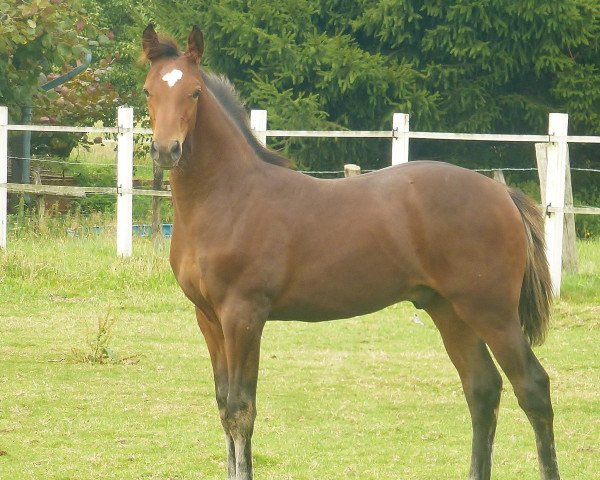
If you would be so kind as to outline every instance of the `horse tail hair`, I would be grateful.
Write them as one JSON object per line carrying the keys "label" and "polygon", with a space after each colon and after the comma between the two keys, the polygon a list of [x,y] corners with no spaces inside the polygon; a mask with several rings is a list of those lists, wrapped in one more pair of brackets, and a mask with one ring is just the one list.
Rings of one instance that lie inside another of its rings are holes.
{"label": "horse tail hair", "polygon": [[545,244],[543,216],[537,205],[519,189],[509,189],[510,196],[521,214],[527,238],[527,254],[526,265],[519,303],[519,312],[520,320],[523,330],[531,345],[540,345],[544,342],[549,323],[550,311],[552,300],[552,286],[548,263],[545,251]]}

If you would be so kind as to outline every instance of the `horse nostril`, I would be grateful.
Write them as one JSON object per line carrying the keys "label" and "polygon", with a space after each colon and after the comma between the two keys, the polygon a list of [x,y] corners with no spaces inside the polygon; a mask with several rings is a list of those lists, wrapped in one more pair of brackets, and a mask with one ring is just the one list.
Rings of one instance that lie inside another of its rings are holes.
{"label": "horse nostril", "polygon": [[172,142],[170,150],[171,157],[175,160],[179,159],[181,157],[182,151],[181,143],[176,140]]}
{"label": "horse nostril", "polygon": [[159,153],[156,142],[152,141],[150,151],[151,157],[154,159],[152,160],[157,160],[159,157]]}

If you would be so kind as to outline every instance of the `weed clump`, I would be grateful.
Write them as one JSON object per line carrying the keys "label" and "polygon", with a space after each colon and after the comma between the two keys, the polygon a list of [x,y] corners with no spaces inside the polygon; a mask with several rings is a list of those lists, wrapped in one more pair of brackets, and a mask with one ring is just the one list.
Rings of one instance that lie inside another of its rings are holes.
{"label": "weed clump", "polygon": [[96,331],[88,335],[86,343],[86,348],[75,347],[71,349],[69,360],[74,363],[107,364],[134,364],[139,362],[139,357],[136,355],[131,355],[123,356],[118,354],[111,345],[113,338],[113,330],[117,320],[108,312],[105,315],[98,318]]}

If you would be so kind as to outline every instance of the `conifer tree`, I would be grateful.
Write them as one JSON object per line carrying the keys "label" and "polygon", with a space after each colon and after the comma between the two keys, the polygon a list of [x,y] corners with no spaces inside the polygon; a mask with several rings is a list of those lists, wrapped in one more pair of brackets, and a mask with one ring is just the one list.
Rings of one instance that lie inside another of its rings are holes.
{"label": "conifer tree", "polygon": [[[183,39],[193,22],[205,30],[208,67],[231,78],[249,106],[268,109],[270,129],[390,129],[393,111],[411,114],[411,129],[468,132],[544,133],[549,111],[563,111],[571,114],[572,131],[582,134],[600,133],[599,31],[600,7],[596,0],[565,0],[557,3],[536,0],[241,0],[199,2],[193,0],[161,1],[156,11],[159,22]],[[368,167],[381,167],[389,164],[389,142],[369,140],[285,140],[277,145],[288,149],[305,169],[336,168],[350,161]],[[460,149],[460,145],[439,144],[420,149],[432,154]],[[484,156],[479,163],[500,160]]]}

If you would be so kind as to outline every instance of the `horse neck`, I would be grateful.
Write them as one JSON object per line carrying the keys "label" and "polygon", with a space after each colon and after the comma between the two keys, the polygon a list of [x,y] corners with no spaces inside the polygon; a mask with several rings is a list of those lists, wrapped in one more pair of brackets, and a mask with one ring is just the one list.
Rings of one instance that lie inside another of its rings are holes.
{"label": "horse neck", "polygon": [[239,129],[208,90],[201,98],[197,111],[195,128],[188,139],[190,150],[182,160],[181,166],[170,171],[170,179],[173,198],[180,207],[187,206],[194,208],[221,189],[236,191],[235,185],[245,181],[250,173],[260,168],[264,162],[260,160]]}

